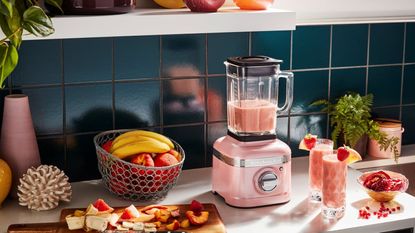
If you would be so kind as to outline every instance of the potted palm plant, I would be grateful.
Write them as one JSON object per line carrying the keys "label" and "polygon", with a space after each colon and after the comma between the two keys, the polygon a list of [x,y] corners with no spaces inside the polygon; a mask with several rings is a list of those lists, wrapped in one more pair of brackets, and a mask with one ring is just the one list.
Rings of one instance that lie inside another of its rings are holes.
{"label": "potted palm plant", "polygon": [[369,94],[365,96],[353,93],[354,94],[346,94],[333,103],[326,100],[317,100],[310,105],[315,106],[324,105],[323,111],[328,112],[330,120],[330,125],[332,128],[331,138],[336,143],[341,143],[355,148],[360,154],[364,155],[366,154],[367,140],[368,138],[377,141],[381,150],[389,150],[393,151],[396,162],[399,155],[397,148],[399,141],[396,137],[388,137],[385,133],[381,131],[378,122],[372,119],[371,113],[371,109],[373,101],[373,95]]}
{"label": "potted palm plant", "polygon": [[[3,88],[7,77],[13,72],[18,62],[18,50],[22,42],[22,37],[24,33],[28,33],[38,37],[45,37],[55,32],[50,18],[40,6],[40,2],[37,0],[2,0],[0,3],[0,26],[5,37],[0,40],[0,88]],[[62,4],[62,0],[45,0],[46,3],[60,9],[60,5]]]}

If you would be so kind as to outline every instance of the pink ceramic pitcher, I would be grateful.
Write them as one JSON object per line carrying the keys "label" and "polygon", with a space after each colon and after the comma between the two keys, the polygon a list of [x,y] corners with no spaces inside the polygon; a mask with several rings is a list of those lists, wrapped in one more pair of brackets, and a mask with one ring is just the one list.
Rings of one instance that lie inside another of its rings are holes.
{"label": "pink ceramic pitcher", "polygon": [[13,182],[11,192],[11,196],[16,197],[17,195],[17,187],[19,179],[31,166],[37,166],[41,164],[38,147],[30,110],[28,96],[21,94],[13,94],[5,97],[3,118],[0,142],[0,157],[4,159],[10,166],[12,170]]}

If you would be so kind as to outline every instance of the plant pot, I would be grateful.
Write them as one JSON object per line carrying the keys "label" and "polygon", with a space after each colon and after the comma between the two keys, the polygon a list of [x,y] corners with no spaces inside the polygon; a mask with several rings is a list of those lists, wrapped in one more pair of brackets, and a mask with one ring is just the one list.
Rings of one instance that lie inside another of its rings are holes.
{"label": "plant pot", "polygon": [[19,180],[26,171],[32,166],[37,166],[41,164],[38,147],[30,110],[28,96],[21,94],[15,94],[13,95],[9,95],[4,98],[4,109],[1,133],[0,148],[1,153],[0,155],[9,165],[11,167],[13,179],[11,194],[13,197],[17,197],[17,187]]}
{"label": "plant pot", "polygon": [[[401,145],[402,133],[404,132],[404,128],[402,128],[402,123],[399,121],[391,119],[375,119],[379,124],[380,128],[379,129],[381,132],[386,133],[388,139],[393,138],[391,137],[396,137],[400,140],[399,141],[397,145],[398,154],[400,155],[401,151]],[[368,155],[371,156],[381,158],[394,158],[395,156],[393,150],[388,149],[386,150],[381,150],[377,141],[372,139],[369,141],[368,148]]]}

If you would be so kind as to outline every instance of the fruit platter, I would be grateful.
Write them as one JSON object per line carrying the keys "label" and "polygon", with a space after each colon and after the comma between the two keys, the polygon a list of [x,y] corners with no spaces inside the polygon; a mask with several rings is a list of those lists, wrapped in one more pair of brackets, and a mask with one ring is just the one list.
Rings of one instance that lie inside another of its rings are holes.
{"label": "fruit platter", "polygon": [[362,186],[366,191],[370,197],[377,201],[382,202],[387,202],[393,200],[397,194],[401,193],[406,191],[409,185],[409,181],[405,176],[399,173],[388,171],[378,170],[380,171],[375,171],[367,172],[361,175],[358,179],[358,183],[362,185]]}
{"label": "fruit platter", "polygon": [[123,199],[137,201],[159,201],[165,198],[168,192],[176,183],[181,171],[185,157],[185,153],[179,144],[161,134],[149,131],[141,130],[114,130],[100,133],[94,137],[99,169],[103,182],[109,191]]}

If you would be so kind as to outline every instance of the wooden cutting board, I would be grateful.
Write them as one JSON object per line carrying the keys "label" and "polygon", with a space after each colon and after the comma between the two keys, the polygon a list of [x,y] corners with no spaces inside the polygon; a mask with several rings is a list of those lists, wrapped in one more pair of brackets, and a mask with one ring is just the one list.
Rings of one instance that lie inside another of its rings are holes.
{"label": "wooden cutting board", "polygon": [[[86,231],[82,230],[69,230],[66,225],[65,218],[67,215],[71,214],[77,209],[81,210],[85,210],[85,208],[74,208],[70,209],[63,209],[60,216],[59,220],[60,222],[45,223],[41,223],[19,224],[10,225],[8,229],[8,233],[38,233],[42,232],[49,233],[82,233]],[[210,203],[202,203],[206,211],[209,211],[209,218],[207,222],[203,225],[199,227],[192,226],[187,229],[180,228],[179,231],[184,230],[190,233],[226,233],[225,227],[217,209],[215,205]],[[179,219],[184,219],[184,213],[189,209],[189,205],[173,205],[179,207],[182,217]],[[126,208],[124,207],[115,207],[115,211]],[[143,208],[143,206],[137,206],[136,205],[137,209]]]}

